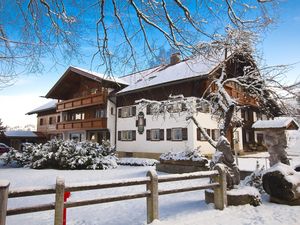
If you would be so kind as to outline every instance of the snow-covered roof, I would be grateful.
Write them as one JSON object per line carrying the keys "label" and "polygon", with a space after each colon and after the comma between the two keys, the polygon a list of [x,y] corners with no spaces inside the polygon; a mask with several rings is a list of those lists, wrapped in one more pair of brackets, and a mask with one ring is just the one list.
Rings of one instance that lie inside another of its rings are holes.
{"label": "snow-covered roof", "polygon": [[113,76],[114,77],[110,76],[111,77],[106,76],[103,74],[92,71],[77,67],[73,66],[70,67],[73,68],[74,68],[81,71],[86,73],[89,74],[93,75],[102,79],[103,80],[107,81],[114,82],[126,85],[128,85],[128,84],[124,79]]}
{"label": "snow-covered roof", "polygon": [[25,114],[29,115],[34,114],[39,112],[48,111],[46,110],[56,109],[57,100],[52,100],[48,102],[49,103],[44,104],[39,107],[34,109],[27,113]]}
{"label": "snow-covered roof", "polygon": [[21,131],[17,130],[19,131],[8,131],[4,132],[4,135],[7,137],[37,137],[39,136],[35,133],[31,131]]}
{"label": "snow-covered roof", "polygon": [[189,78],[193,78],[209,74],[217,67],[224,58],[221,54],[220,56],[210,59],[199,56],[182,61],[174,65],[161,65],[157,67],[135,73],[122,77],[120,77],[130,85],[118,92],[118,94],[123,93],[154,86],[170,82],[184,80]]}
{"label": "snow-covered roof", "polygon": [[252,126],[252,128],[257,129],[290,129],[288,128],[298,129],[299,127],[298,123],[292,118],[290,117],[277,117],[272,120],[257,120]]}

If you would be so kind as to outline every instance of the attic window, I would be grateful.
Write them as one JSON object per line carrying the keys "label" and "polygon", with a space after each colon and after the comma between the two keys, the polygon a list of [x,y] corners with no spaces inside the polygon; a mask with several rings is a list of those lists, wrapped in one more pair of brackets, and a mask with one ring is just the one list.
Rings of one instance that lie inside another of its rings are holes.
{"label": "attic window", "polygon": [[148,80],[152,80],[152,79],[156,78],[156,76],[152,76],[148,78]]}

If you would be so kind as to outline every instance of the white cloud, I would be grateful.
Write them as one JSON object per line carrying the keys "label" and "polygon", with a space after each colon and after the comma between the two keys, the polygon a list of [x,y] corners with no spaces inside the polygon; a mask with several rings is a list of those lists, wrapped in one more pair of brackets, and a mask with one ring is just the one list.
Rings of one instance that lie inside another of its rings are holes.
{"label": "white cloud", "polygon": [[6,95],[0,95],[0,117],[5,125],[12,127],[17,126],[23,126],[29,124],[37,125],[36,124],[36,115],[24,115],[28,112],[48,102],[49,100],[50,99],[46,99],[36,96],[38,95],[16,95],[12,96]]}

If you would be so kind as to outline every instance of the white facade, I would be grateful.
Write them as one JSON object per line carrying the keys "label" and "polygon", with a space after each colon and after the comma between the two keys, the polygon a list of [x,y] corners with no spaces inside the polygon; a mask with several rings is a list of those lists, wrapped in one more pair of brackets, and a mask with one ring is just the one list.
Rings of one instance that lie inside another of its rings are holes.
{"label": "white facade", "polygon": [[[126,117],[126,118],[117,116],[117,131],[118,135],[117,140],[117,151],[121,152],[138,153],[162,153],[170,151],[177,152],[196,149],[200,149],[202,154],[213,154],[215,150],[206,140],[197,138],[197,126],[191,121],[186,121],[187,111],[182,111],[178,113],[159,115],[147,115],[146,108],[135,104],[136,112],[133,116]],[[197,112],[194,115],[201,127],[208,129],[210,134],[214,133],[215,140],[217,140],[219,133],[219,125],[216,119],[214,119],[210,113]],[[187,141],[182,136],[181,140],[175,140],[171,137],[172,140],[167,140],[167,129],[171,129],[171,135],[172,137],[174,128],[186,128],[187,132]],[[138,113],[143,112],[146,124],[143,133],[139,133],[137,127]],[[240,150],[243,148],[242,137],[242,131],[240,127],[236,131],[236,139],[234,147]],[[152,140],[147,139],[148,132],[152,135],[152,130],[159,130],[163,130],[163,140],[152,139]],[[135,133],[135,138],[127,140],[123,140],[122,134],[121,132],[134,131]],[[127,106],[125,107],[119,107],[117,111],[119,112],[121,108],[135,107],[133,106]]]}

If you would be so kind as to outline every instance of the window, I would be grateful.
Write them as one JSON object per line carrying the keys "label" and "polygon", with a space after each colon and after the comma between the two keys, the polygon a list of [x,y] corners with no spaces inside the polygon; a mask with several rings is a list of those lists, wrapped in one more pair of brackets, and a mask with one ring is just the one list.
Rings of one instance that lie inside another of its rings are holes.
{"label": "window", "polygon": [[70,140],[77,141],[75,142],[80,141],[81,141],[81,134],[79,133],[70,133]]}
{"label": "window", "polygon": [[134,116],[136,116],[136,106],[131,106],[133,107],[127,107],[119,108],[118,111],[118,117],[126,118]]}
{"label": "window", "polygon": [[49,124],[52,125],[53,123],[53,117],[49,117]]}
{"label": "window", "polygon": [[197,101],[197,103],[196,107],[197,111],[204,113],[209,113],[210,111],[210,106],[207,102]]}
{"label": "window", "polygon": [[111,115],[114,115],[114,109],[115,108],[111,107]]}
{"label": "window", "polygon": [[61,122],[60,121],[60,116],[57,116],[57,123]]}
{"label": "window", "polygon": [[75,120],[79,120],[84,119],[84,113],[75,113]]}
{"label": "window", "polygon": [[118,131],[118,140],[123,141],[132,141],[136,140],[136,131],[134,130],[126,130],[122,131]]}
{"label": "window", "polygon": [[95,118],[105,118],[106,116],[106,111],[103,109],[96,109],[95,114]]}
{"label": "window", "polygon": [[212,129],[211,132],[211,136],[214,141],[217,141],[219,139],[220,135],[220,130],[218,129]]}
{"label": "window", "polygon": [[40,126],[44,125],[44,121],[43,118],[40,118],[39,122]]}
{"label": "window", "polygon": [[[207,133],[209,137],[210,137],[215,141],[217,141],[219,139],[220,135],[220,130],[218,129],[208,129],[204,128],[204,129]],[[197,140],[200,141],[207,141],[207,140],[204,136],[200,131],[200,128],[197,128]]]}
{"label": "window", "polygon": [[151,140],[160,140],[160,130],[158,129],[155,129],[151,130]]}
{"label": "window", "polygon": [[172,140],[182,140],[182,129],[180,128],[173,128],[172,131]]}
{"label": "window", "polygon": [[152,129],[150,130],[146,130],[146,140],[155,141],[165,140],[164,139],[164,129]]}
{"label": "window", "polygon": [[187,128],[173,128],[171,129],[167,129],[167,140],[177,141],[186,140],[188,139],[187,130]]}

